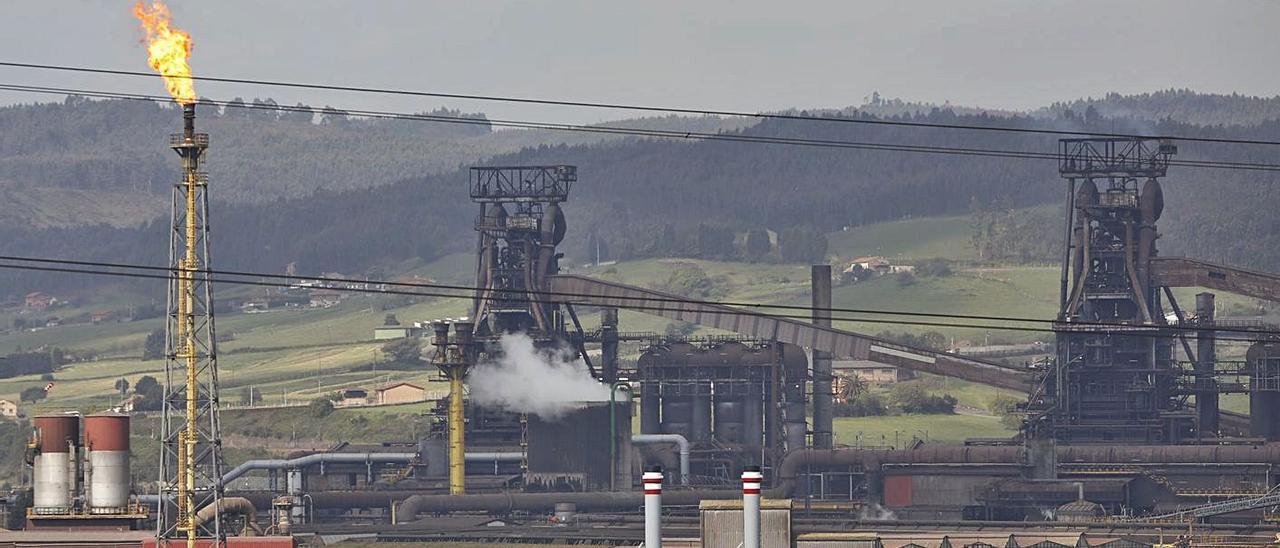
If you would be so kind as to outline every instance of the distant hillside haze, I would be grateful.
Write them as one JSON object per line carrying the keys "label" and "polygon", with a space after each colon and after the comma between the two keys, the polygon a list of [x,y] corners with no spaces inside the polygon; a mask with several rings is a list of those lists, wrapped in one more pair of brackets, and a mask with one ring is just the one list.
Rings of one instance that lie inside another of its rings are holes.
{"label": "distant hillside haze", "polygon": [[[973,211],[1060,203],[1064,189],[1054,161],[825,148],[714,141],[685,141],[489,129],[484,126],[316,118],[319,122],[202,115],[201,130],[211,133],[212,252],[217,268],[277,272],[294,262],[301,274],[328,272],[360,273],[473,248],[475,210],[466,193],[468,165],[575,164],[580,175],[566,207],[569,235],[562,247],[571,260],[586,261],[588,242],[618,258],[719,253],[726,236],[764,229],[796,235],[905,218],[968,214]],[[166,262],[168,192],[178,161],[164,145],[177,114],[154,104],[71,100],[63,104],[0,108],[0,192],[71,190],[81,193],[62,204],[10,199],[0,209],[0,248],[7,254],[157,264]],[[1280,231],[1271,219],[1280,203],[1276,173],[1172,167],[1165,183],[1166,207],[1159,244],[1162,254],[1184,254],[1256,268],[1280,270]],[[750,121],[715,118],[659,117],[631,122],[666,129],[737,132],[745,135],[1008,150],[1056,151],[1057,138],[1046,135],[787,120]],[[975,112],[964,114],[937,108],[889,118],[932,123],[1195,135],[1280,140],[1280,123],[1273,118],[1246,125],[1199,125],[1174,119],[1112,118],[1087,105],[1083,112],[1068,108],[1025,114]],[[128,211],[131,227],[83,212],[85,224],[42,222],[33,217],[76,218],[63,210],[99,194],[141,197],[136,207],[157,211],[148,224],[139,211]],[[1180,158],[1277,163],[1278,147],[1193,143],[1180,143]],[[92,281],[65,276],[0,271],[0,294],[12,295],[57,284],[92,285]],[[1272,100],[1207,96],[1202,109],[1222,108],[1224,120]],[[673,242],[672,231],[717,244],[689,246]],[[1150,101],[1168,101],[1163,94],[1151,94]]]}

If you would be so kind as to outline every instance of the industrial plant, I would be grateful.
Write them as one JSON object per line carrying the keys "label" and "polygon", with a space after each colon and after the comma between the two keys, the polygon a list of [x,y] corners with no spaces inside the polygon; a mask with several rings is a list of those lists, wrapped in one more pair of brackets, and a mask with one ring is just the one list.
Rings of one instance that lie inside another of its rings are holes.
{"label": "industrial plant", "polygon": [[[40,413],[26,439],[23,483],[3,505],[23,528],[0,532],[0,547],[285,547],[375,543],[458,543],[733,548],[979,548],[1280,546],[1280,328],[1218,319],[1215,291],[1280,302],[1280,275],[1160,254],[1165,179],[1179,151],[1173,139],[1058,134],[1057,175],[1063,180],[1060,263],[1055,262],[1058,315],[1044,320],[1054,342],[1032,344],[1034,361],[1005,360],[905,343],[836,327],[831,264],[808,267],[807,306],[780,307],[801,313],[766,312],[769,305],[719,302],[577,273],[563,265],[572,191],[596,175],[575,165],[484,165],[467,168],[456,207],[475,211],[462,266],[475,283],[435,297],[467,301],[466,315],[406,327],[389,320],[375,338],[415,338],[412,363],[448,391],[430,398],[422,387],[400,383],[428,400],[410,436],[295,450],[279,458],[229,458],[223,442],[235,433],[224,427],[213,285],[223,283],[209,250],[218,212],[210,210],[209,135],[197,131],[198,101],[185,59],[191,44],[176,39],[166,23],[149,33],[151,60],[179,107],[181,129],[168,143],[181,161],[164,248],[169,261],[155,277],[167,284],[163,313],[163,394],[151,447],[130,436],[136,415],[108,411]],[[832,365],[843,360],[956,379],[1017,394],[1015,435],[942,443],[920,436],[878,444],[839,438],[835,418],[841,384]],[[702,335],[654,332],[626,324],[633,313],[706,328]],[[375,291],[387,281],[367,279],[324,291]],[[1248,398],[1248,415],[1223,410],[1225,396]],[[1219,346],[1229,340],[1244,358],[1220,359]],[[1176,288],[1198,288],[1193,302],[1179,302]],[[881,258],[869,257],[866,270],[895,268]],[[349,399],[368,403],[368,392],[352,389]]]}
{"label": "industrial plant", "polygon": [[[327,537],[383,541],[565,542],[614,545],[782,546],[1192,546],[1214,537],[1248,545],[1271,543],[1280,493],[1272,469],[1280,463],[1280,344],[1259,334],[1242,362],[1217,360],[1214,294],[1202,293],[1184,307],[1170,288],[1201,287],[1271,300],[1280,295],[1280,277],[1160,254],[1156,245],[1164,199],[1160,183],[1177,148],[1172,142],[1121,138],[1062,140],[1059,172],[1066,181],[1060,304],[1053,354],[1032,364],[1012,365],[915,347],[832,327],[831,266],[812,266],[810,320],[768,314],[561,271],[559,246],[570,229],[563,208],[580,176],[572,165],[472,167],[468,193],[479,211],[475,218],[475,287],[469,316],[430,324],[430,363],[449,387],[418,439],[390,439],[379,445],[346,445],[287,458],[226,462],[220,454],[216,349],[207,250],[207,178],[199,168],[209,137],[194,131],[195,104],[182,108],[184,130],[171,141],[183,162],[183,178],[175,187],[166,393],[158,484],[130,484],[130,416],[62,414],[37,417],[27,450],[32,498],[24,532],[0,539],[0,545],[77,542],[83,545],[291,546]],[[1024,424],[1016,437],[945,444],[915,440],[906,447],[842,446],[833,434],[833,359],[858,359],[1024,392]],[[537,410],[485,400],[472,372],[504,358],[512,336],[527,337],[534,353],[579,363],[598,393]],[[618,318],[624,309],[709,327],[734,335],[698,337],[628,331]],[[1247,393],[1252,411],[1247,417],[1220,410],[1219,395]],[[584,328],[585,314],[599,315],[598,328]],[[621,359],[623,346],[639,354],[633,362]]]}

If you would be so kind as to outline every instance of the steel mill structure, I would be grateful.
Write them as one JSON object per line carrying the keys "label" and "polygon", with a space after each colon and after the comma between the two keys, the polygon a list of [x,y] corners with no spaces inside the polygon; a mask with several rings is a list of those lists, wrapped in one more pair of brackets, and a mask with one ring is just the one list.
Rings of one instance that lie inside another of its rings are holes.
{"label": "steel mill structure", "polygon": [[170,146],[182,159],[182,179],[174,185],[169,255],[173,273],[170,277],[167,303],[165,385],[161,432],[163,454],[160,463],[160,507],[157,513],[157,534],[162,543],[182,537],[190,547],[201,537],[223,539],[221,512],[214,512],[207,519],[197,520],[197,510],[207,507],[219,508],[222,497],[217,357],[212,290],[210,282],[207,174],[201,168],[209,143],[208,134],[195,132],[195,103],[183,103],[183,132],[171,136]]}
{"label": "steel mill structure", "polygon": [[[127,419],[112,415],[40,417],[29,449],[34,487],[31,528],[136,523],[154,506],[158,543],[198,538],[198,544],[293,545],[292,535],[363,535],[381,542],[457,541],[633,544],[697,537],[704,547],[1017,546],[1157,546],[1173,530],[1190,542],[1271,543],[1280,500],[1280,340],[1233,330],[1244,358],[1220,359],[1221,330],[1257,327],[1219,317],[1213,293],[1201,292],[1184,307],[1172,289],[1194,287],[1280,301],[1280,276],[1158,254],[1156,243],[1172,143],[1138,139],[1070,139],[1062,141],[1060,173],[1068,181],[1059,317],[1053,322],[1056,341],[1035,363],[1006,363],[904,344],[831,326],[832,272],[826,264],[810,268],[812,315],[801,319],[690,299],[657,290],[561,272],[559,246],[568,232],[563,208],[579,172],[569,165],[478,167],[469,172],[469,193],[477,205],[476,289],[469,317],[431,321],[429,359],[451,389],[403,438],[244,462],[224,474],[218,456],[216,352],[208,282],[206,180],[200,169],[208,138],[194,132],[194,109],[186,105],[184,133],[173,138],[185,172],[174,193],[173,275],[170,292],[161,492],[129,495]],[[916,437],[873,445],[835,438],[831,360],[863,360],[1027,394],[1024,425],[1016,436],[944,445]],[[536,349],[567,352],[608,391],[611,401],[571,402],[556,416],[523,415],[467,397],[475,366],[501,357],[504,334],[528,335]],[[622,309],[731,332],[696,338],[626,330],[618,318]],[[1228,413],[1218,404],[1221,393],[1249,394],[1251,416]],[[599,314],[599,327],[585,328],[579,311]]]}
{"label": "steel mill structure", "polygon": [[[1197,285],[1235,289],[1232,285],[1207,281],[1241,277],[1235,269],[1178,259],[1162,260],[1157,250],[1158,222],[1165,206],[1161,181],[1177,148],[1171,142],[1151,139],[1106,138],[1061,140],[1059,172],[1068,182],[1059,314],[1056,325],[1057,352],[1028,401],[1028,433],[1066,443],[1180,443],[1253,434],[1268,440],[1278,440],[1273,424],[1280,422],[1276,374],[1268,360],[1270,344],[1251,349],[1245,362],[1217,361],[1213,293],[1200,293],[1191,309],[1181,307],[1170,287]],[[1233,392],[1250,394],[1253,410],[1251,428],[1223,427],[1218,395]],[[1280,284],[1264,275],[1252,274],[1246,293],[1264,298]],[[1205,273],[1206,281],[1190,275],[1198,270]]]}

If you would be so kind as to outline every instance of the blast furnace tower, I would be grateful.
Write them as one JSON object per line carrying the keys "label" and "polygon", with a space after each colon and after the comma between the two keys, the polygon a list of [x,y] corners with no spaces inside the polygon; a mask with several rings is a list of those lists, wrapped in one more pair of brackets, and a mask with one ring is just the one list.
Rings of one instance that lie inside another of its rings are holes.
{"label": "blast furnace tower", "polygon": [[1060,175],[1068,181],[1060,310],[1055,328],[1057,341],[1056,355],[1029,407],[1029,427],[1033,434],[1071,443],[1177,443],[1195,435],[1195,417],[1178,395],[1178,369],[1173,356],[1174,337],[1166,322],[1161,293],[1151,276],[1151,262],[1156,253],[1157,223],[1164,207],[1160,181],[1176,148],[1168,142],[1147,139],[1104,138],[1061,140]]}
{"label": "blast furnace tower", "polygon": [[492,167],[472,167],[470,173],[470,197],[481,206],[475,227],[479,235],[478,250],[477,289],[473,309],[476,336],[481,337],[509,332],[524,332],[536,337],[562,332],[563,320],[556,305],[537,293],[547,289],[546,277],[558,273],[560,256],[555,248],[564,238],[567,226],[560,204],[567,199],[572,184],[577,180],[576,167],[567,165],[548,166]]}

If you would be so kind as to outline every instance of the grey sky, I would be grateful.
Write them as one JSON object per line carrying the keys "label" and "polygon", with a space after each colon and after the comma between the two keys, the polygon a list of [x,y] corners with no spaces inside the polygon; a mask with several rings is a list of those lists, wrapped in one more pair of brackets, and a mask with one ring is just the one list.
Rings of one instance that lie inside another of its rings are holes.
{"label": "grey sky", "polygon": [[[905,99],[1015,109],[1112,91],[1131,93],[1174,87],[1269,96],[1280,94],[1280,42],[1274,32],[1280,19],[1280,3],[1256,1],[956,1],[730,2],[649,0],[642,2],[580,1],[314,1],[173,0],[175,24],[191,32],[196,43],[192,63],[197,74],[429,90],[756,111],[792,107],[836,107],[859,104],[872,92]],[[130,1],[6,1],[0,28],[2,60],[147,70]],[[211,98],[270,96],[282,102],[357,108],[420,110],[446,106],[508,118],[584,122],[619,117],[618,113],[414,99],[303,90],[261,89],[199,83],[196,91]],[[118,91],[163,93],[159,82],[130,78],[67,75],[0,67],[0,82],[88,87]],[[29,102],[33,96],[0,92],[0,103]]]}

